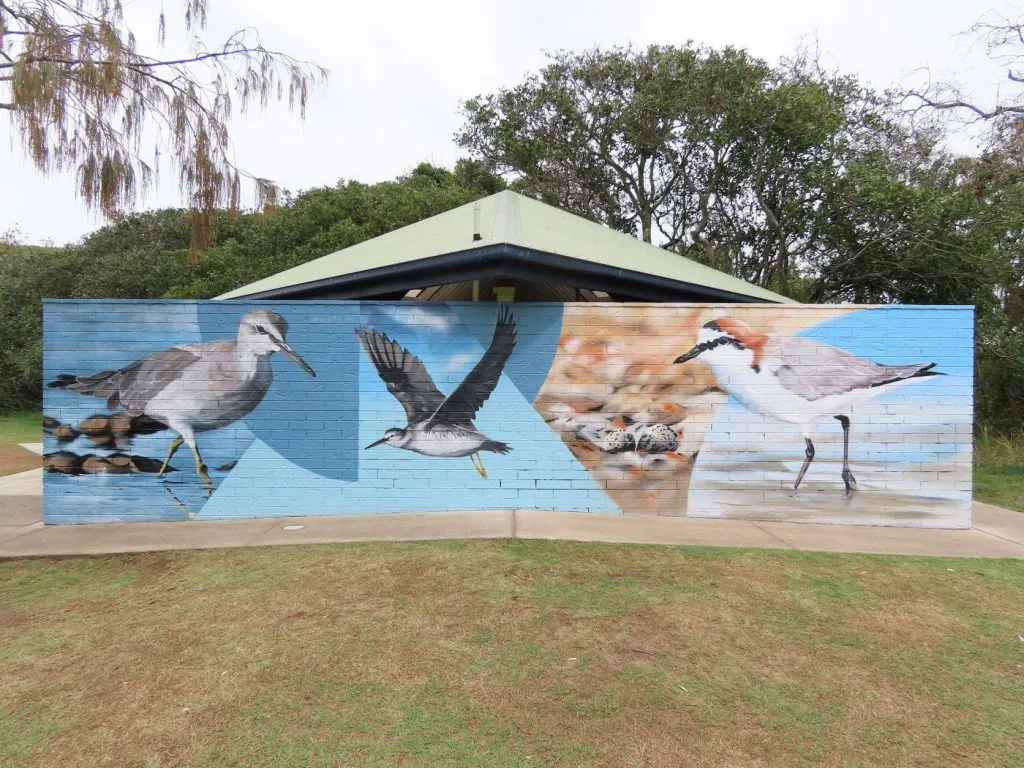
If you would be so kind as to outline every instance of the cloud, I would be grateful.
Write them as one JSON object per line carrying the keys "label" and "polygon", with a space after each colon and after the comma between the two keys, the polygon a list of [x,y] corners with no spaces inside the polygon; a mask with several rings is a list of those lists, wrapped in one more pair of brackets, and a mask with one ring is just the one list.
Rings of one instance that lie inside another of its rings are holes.
{"label": "cloud", "polygon": [[429,310],[422,307],[413,306],[409,307],[384,307],[384,313],[393,320],[399,323],[410,326],[424,326],[436,331],[447,331],[451,328],[452,320],[446,308],[438,308],[438,310]]}

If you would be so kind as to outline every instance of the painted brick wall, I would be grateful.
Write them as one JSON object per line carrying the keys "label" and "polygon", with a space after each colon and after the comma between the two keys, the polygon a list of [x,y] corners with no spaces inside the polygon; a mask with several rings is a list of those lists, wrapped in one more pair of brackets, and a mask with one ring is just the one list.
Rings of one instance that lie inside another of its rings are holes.
{"label": "painted brick wall", "polygon": [[[406,302],[278,302],[53,301],[45,303],[44,414],[46,429],[45,520],[57,523],[515,508],[962,528],[970,524],[972,425],[973,314],[970,307],[905,307],[608,304],[422,304]],[[160,474],[168,448],[179,433],[186,439]],[[845,468],[843,422],[850,426]]]}

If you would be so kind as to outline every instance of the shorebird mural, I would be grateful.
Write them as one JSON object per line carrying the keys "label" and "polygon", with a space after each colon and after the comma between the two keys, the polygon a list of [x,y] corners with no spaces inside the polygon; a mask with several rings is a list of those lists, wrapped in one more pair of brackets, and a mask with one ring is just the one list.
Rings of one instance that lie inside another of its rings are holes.
{"label": "shorebird mural", "polygon": [[677,364],[699,359],[713,371],[723,389],[747,409],[777,421],[797,425],[806,443],[805,457],[793,487],[797,490],[815,455],[811,434],[812,423],[831,415],[840,422],[844,435],[842,478],[849,496],[857,483],[849,467],[850,407],[897,387],[942,374],[932,370],[936,364],[932,362],[903,365],[883,365],[834,347],[800,337],[768,335],[735,318],[723,317],[704,324],[693,347],[675,359]]}
{"label": "shorebird mural", "polygon": [[131,417],[146,417],[178,433],[169,446],[157,476],[161,476],[167,471],[170,460],[183,442],[191,448],[198,475],[210,489],[212,482],[196,441],[196,434],[223,428],[246,416],[260,404],[272,384],[273,374],[270,359],[276,351],[286,355],[313,378],[316,371],[287,343],[288,321],[274,310],[259,308],[248,312],[242,317],[236,339],[176,346],[153,353],[123,368],[84,375],[63,373],[47,385],[51,388],[62,389],[106,400],[109,410],[119,409]]}
{"label": "shorebird mural", "polygon": [[433,457],[470,457],[475,470],[484,478],[489,477],[479,452],[484,451],[506,454],[512,449],[505,443],[494,440],[478,431],[473,422],[475,416],[494,390],[516,343],[516,328],[513,316],[506,306],[501,306],[490,345],[473,369],[450,395],[446,396],[440,392],[421,360],[398,343],[376,329],[357,328],[356,333],[367,355],[390,392],[404,408],[407,418],[407,427],[387,429],[381,438],[368,445],[367,449],[383,444]]}
{"label": "shorebird mural", "polygon": [[450,512],[459,510],[524,509],[828,523],[962,528],[969,524],[971,506],[973,315],[969,307],[731,306],[644,304],[309,301],[287,303],[56,301],[44,305],[44,521],[54,524],[316,515]]}

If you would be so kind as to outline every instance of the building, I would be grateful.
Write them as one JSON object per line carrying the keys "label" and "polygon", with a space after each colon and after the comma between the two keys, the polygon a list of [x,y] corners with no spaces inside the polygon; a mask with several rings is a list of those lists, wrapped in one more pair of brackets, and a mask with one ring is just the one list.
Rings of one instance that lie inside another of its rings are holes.
{"label": "building", "polygon": [[[334,515],[512,509],[963,528],[970,526],[974,317],[970,307],[806,306],[680,256],[511,192],[503,192],[233,290],[209,302],[122,301],[46,302],[44,415],[63,426],[110,425],[106,433],[86,432],[69,444],[49,435],[44,518],[53,523],[327,514]],[[158,474],[178,432],[190,445],[171,461],[172,473]],[[146,430],[132,428],[139,413],[149,418]]]}

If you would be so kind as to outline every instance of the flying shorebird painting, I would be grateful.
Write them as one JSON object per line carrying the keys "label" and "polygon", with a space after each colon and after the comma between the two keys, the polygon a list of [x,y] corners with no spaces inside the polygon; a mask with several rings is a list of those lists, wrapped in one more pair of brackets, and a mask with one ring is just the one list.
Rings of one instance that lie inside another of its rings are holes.
{"label": "flying shorebird painting", "polygon": [[516,344],[516,329],[513,316],[506,306],[501,306],[490,346],[473,369],[447,398],[440,392],[420,359],[378,330],[361,328],[356,331],[364,350],[390,392],[404,408],[408,422],[406,428],[393,428],[386,430],[383,437],[368,445],[366,449],[385,444],[433,457],[470,457],[475,470],[484,478],[489,477],[479,452],[486,450],[505,455],[512,449],[505,443],[493,440],[478,431],[473,422],[476,414],[495,389],[504,367]]}
{"label": "flying shorebird painting", "polygon": [[283,353],[314,378],[316,372],[285,340],[289,323],[274,310],[258,308],[247,312],[242,318],[236,339],[176,346],[153,353],[121,369],[103,371],[89,375],[62,374],[49,383],[49,387],[106,399],[108,409],[121,409],[131,416],[145,416],[177,432],[178,436],[171,441],[158,476],[163,476],[174,453],[184,442],[191,448],[199,477],[212,489],[212,481],[197,446],[196,434],[222,428],[246,416],[259,405],[272,384],[273,374],[270,359],[275,352]]}
{"label": "flying shorebird painting", "polygon": [[837,348],[799,337],[767,335],[734,318],[724,317],[704,324],[693,348],[674,360],[678,364],[698,359],[710,368],[723,388],[747,409],[777,421],[798,425],[806,444],[805,457],[793,488],[797,490],[815,454],[810,425],[830,414],[841,423],[844,435],[842,479],[849,497],[856,482],[849,466],[850,407],[896,387],[941,374],[931,370],[936,364],[931,362],[906,365],[882,365]]}

